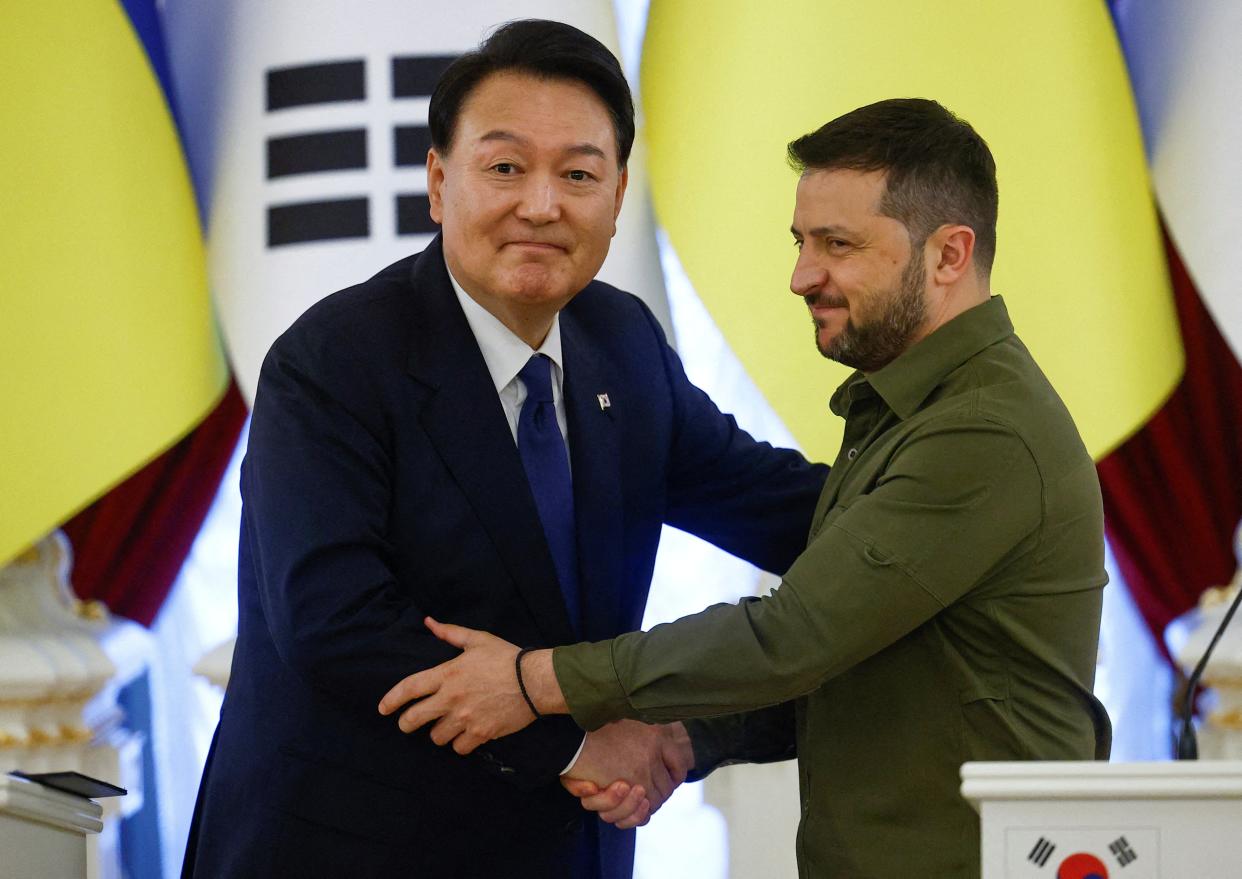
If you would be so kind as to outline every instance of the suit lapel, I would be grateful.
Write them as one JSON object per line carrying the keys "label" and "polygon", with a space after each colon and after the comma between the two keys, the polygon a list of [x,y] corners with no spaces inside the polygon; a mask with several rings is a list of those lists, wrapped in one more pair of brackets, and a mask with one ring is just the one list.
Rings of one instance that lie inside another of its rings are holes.
{"label": "suit lapel", "polygon": [[[619,442],[616,421],[625,402],[617,398],[618,389],[610,384],[610,375],[598,352],[572,315],[572,307],[562,311],[560,321],[565,371],[564,389],[573,479],[581,596],[584,620],[583,636],[593,641],[614,636],[623,615],[623,529]],[[599,398],[599,394],[608,394],[607,407]]]}
{"label": "suit lapel", "polygon": [[416,302],[409,371],[428,391],[421,409],[421,423],[435,449],[475,511],[549,645],[574,641],[551,557],[515,443],[487,367],[450,284],[438,237],[413,267],[411,281]]}

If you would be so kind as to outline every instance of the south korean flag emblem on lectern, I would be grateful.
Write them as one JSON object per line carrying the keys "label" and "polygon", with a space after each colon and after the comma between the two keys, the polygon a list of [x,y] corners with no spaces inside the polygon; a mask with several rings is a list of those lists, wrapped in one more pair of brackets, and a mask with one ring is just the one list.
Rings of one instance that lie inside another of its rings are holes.
{"label": "south korean flag emblem on lectern", "polygon": [[[1006,879],[1159,879],[1159,834],[1156,828],[1041,828],[1035,829],[1010,829],[1006,835]],[[1188,877],[1170,877],[1170,879],[1188,879]]]}

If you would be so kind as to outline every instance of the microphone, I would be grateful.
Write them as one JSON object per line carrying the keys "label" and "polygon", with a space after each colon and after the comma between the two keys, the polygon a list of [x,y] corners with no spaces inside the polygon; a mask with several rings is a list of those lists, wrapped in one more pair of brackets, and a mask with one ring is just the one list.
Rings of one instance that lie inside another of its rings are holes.
{"label": "microphone", "polygon": [[1193,710],[1195,694],[1210,657],[1212,653],[1242,601],[1242,588],[1239,588],[1238,593],[1234,598],[1201,658],[1187,681],[1185,699],[1181,713],[1182,724],[1177,743],[1177,760],[1198,760],[1198,745],[1193,723]]}

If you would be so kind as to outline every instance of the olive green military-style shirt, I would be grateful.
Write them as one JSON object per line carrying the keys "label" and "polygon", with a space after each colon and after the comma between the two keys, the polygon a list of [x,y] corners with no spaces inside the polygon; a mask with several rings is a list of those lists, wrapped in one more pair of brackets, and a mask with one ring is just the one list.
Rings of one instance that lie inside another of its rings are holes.
{"label": "olive green military-style shirt", "polygon": [[624,717],[653,722],[707,718],[689,723],[699,776],[730,761],[799,758],[802,812],[797,845],[800,876],[839,879],[952,879],[979,876],[978,817],[960,795],[960,765],[969,760],[1106,759],[1111,738],[1107,715],[1092,693],[1104,573],[1102,505],[1095,468],[1064,405],[1014,332],[1002,300],[996,296],[948,322],[878,372],[852,375],[832,397],[831,410],[847,419],[843,445],[822,494],[806,548],[771,595],[706,610],[647,632],[554,650],[554,667],[574,719],[587,730]]}

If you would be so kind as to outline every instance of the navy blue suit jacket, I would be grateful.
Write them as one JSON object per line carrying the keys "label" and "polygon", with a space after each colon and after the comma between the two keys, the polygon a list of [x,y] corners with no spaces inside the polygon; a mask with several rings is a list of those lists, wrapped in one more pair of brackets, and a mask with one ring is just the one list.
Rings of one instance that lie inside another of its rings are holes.
{"label": "navy blue suit jacket", "polygon": [[[239,570],[239,629],[232,676],[202,783],[186,856],[185,874],[201,877],[281,876],[564,877],[576,833],[599,832],[606,876],[629,876],[634,835],[599,823],[562,790],[557,777],[580,743],[581,732],[568,717],[548,718],[464,758],[432,743],[425,729],[406,736],[376,711],[379,699],[397,680],[457,654],[425,630],[423,616],[490,631],[523,647],[551,646],[575,641],[517,450],[486,365],[451,288],[438,238],[428,249],[314,305],[274,344],[262,368],[242,478],[243,510]],[[753,440],[689,383],[650,311],[635,297],[594,281],[561,312],[565,399],[575,498],[585,636],[597,640],[640,627],[662,523],[669,522],[772,571],[782,572],[801,550],[826,468]]]}

